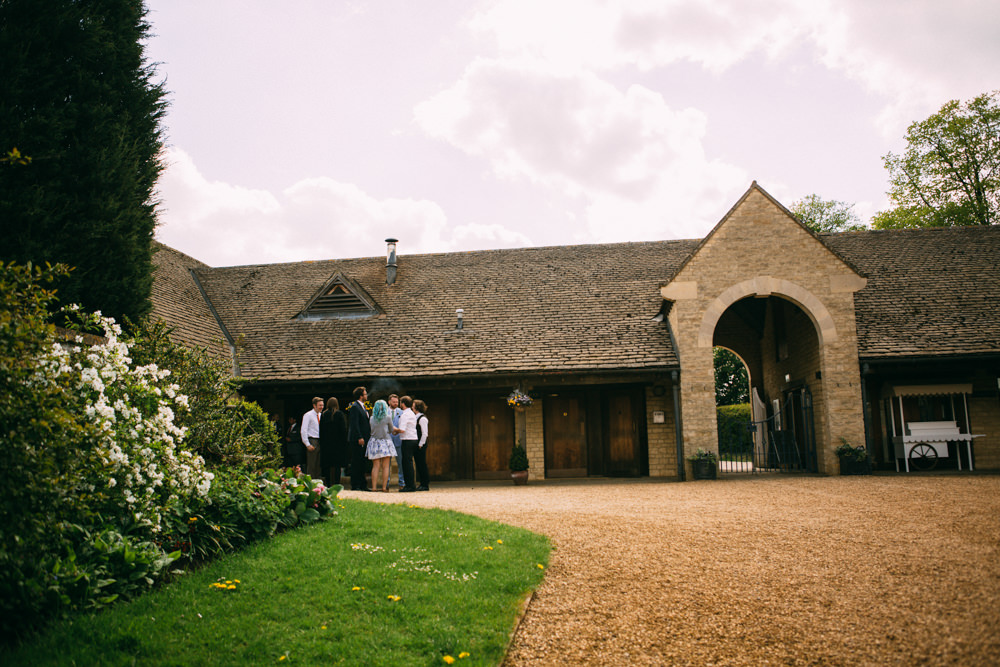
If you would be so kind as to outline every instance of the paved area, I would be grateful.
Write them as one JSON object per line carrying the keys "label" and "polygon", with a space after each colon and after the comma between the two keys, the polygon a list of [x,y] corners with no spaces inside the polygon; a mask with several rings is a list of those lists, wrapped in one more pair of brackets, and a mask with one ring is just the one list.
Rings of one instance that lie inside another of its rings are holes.
{"label": "paved area", "polygon": [[[939,475],[848,477],[751,476],[682,483],[647,480],[569,480],[534,482],[523,488],[500,482],[436,484],[429,493],[379,494],[378,500],[449,508],[524,527],[550,536],[555,546],[549,568],[512,641],[506,665],[594,664],[687,665],[1000,665],[1000,475]],[[344,491],[343,496],[369,498],[374,495]]]}

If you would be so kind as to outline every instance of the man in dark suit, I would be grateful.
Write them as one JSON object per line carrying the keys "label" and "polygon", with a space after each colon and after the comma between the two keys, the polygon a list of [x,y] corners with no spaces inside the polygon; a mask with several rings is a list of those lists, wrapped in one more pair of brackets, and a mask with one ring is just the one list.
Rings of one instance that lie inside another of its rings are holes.
{"label": "man in dark suit", "polygon": [[366,455],[367,443],[370,437],[370,428],[369,415],[365,406],[367,398],[366,387],[360,386],[353,391],[354,401],[348,411],[348,446],[351,451],[351,490],[371,491],[367,484],[366,474],[368,463]]}

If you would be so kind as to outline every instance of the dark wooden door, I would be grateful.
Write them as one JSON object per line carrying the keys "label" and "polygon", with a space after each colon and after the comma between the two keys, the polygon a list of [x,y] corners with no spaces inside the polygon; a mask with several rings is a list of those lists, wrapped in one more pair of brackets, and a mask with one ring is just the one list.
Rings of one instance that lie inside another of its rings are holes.
{"label": "dark wooden door", "polygon": [[639,476],[639,438],[633,394],[624,393],[612,393],[608,395],[607,438],[606,474],[612,476]]}
{"label": "dark wooden door", "polygon": [[581,396],[547,396],[544,401],[544,416],[546,477],[581,477],[587,475],[587,431],[585,401]]}
{"label": "dark wooden door", "polygon": [[499,400],[480,400],[473,403],[473,429],[474,475],[476,479],[500,479],[509,476],[509,458],[514,442],[514,418],[512,410]]}
{"label": "dark wooden door", "polygon": [[453,462],[455,438],[453,432],[451,403],[443,399],[436,399],[433,404],[428,404],[427,416],[429,433],[428,437],[426,458],[430,477],[435,480],[453,480],[459,478],[459,472]]}

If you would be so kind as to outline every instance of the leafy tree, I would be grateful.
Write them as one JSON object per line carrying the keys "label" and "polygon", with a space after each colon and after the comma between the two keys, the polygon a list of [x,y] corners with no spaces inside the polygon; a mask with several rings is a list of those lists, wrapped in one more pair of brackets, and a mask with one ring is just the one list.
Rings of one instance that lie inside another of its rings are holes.
{"label": "leafy tree", "polygon": [[713,351],[716,393],[716,405],[721,406],[749,403],[749,380],[746,368],[742,360],[735,354],[727,349],[720,347],[715,347]]}
{"label": "leafy tree", "polygon": [[911,124],[907,131],[907,149],[902,155],[888,154],[882,159],[890,173],[890,189],[888,194],[896,208],[876,214],[872,224],[877,228],[980,225],[996,224],[1000,216],[1000,90],[963,103],[952,99],[936,113],[925,120]]}
{"label": "leafy tree", "polygon": [[858,231],[866,229],[859,217],[853,210],[854,205],[835,200],[825,200],[815,194],[811,194],[793,203],[790,209],[806,226],[819,233],[828,232]]}
{"label": "leafy tree", "polygon": [[0,259],[25,263],[63,263],[75,268],[72,273],[59,279],[57,286],[61,303],[79,303],[87,311],[98,310],[120,321],[126,316],[135,319],[149,310],[152,279],[152,240],[155,221],[154,184],[160,172],[161,121],[165,108],[163,85],[152,82],[154,68],[145,62],[142,43],[149,30],[142,0],[1,0],[0,5],[0,69],[3,85],[0,97],[0,150],[6,158],[0,164],[0,225],[4,242],[0,245]]}

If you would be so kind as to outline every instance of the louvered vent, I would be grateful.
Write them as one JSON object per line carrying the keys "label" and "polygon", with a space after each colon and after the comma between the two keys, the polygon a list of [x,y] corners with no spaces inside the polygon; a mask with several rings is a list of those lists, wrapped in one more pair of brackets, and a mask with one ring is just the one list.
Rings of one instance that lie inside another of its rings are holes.
{"label": "louvered vent", "polygon": [[299,315],[299,319],[354,318],[376,315],[381,311],[362,288],[338,272]]}
{"label": "louvered vent", "polygon": [[314,301],[309,309],[310,314],[330,314],[344,312],[355,312],[372,310],[364,301],[342,284],[336,284],[331,287],[327,293],[319,297]]}

